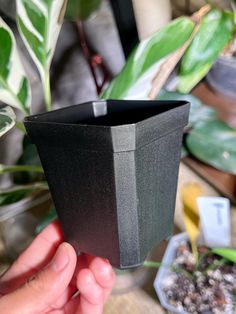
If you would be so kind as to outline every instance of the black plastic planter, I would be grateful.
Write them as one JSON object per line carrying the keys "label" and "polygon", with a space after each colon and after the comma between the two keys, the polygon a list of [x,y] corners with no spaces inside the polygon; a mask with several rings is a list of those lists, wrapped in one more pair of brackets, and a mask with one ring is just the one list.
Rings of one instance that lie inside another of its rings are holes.
{"label": "black plastic planter", "polygon": [[108,258],[113,266],[120,268],[134,267],[142,264],[151,248],[172,233],[173,218],[183,129],[188,120],[189,104],[182,101],[123,101],[110,100],[90,102],[26,118],[25,125],[32,142],[36,144],[59,218],[67,241],[71,243],[77,251]]}

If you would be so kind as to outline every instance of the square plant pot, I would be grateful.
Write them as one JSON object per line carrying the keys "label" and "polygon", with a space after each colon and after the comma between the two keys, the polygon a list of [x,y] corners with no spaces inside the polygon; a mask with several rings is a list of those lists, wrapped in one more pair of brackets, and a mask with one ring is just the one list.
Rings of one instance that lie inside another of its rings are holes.
{"label": "square plant pot", "polygon": [[32,142],[36,144],[59,218],[66,240],[73,245],[78,254],[82,252],[108,258],[113,266],[120,268],[136,267],[143,263],[150,249],[172,233],[173,220],[178,172],[182,141],[183,128],[188,123],[189,103],[182,101],[127,101],[109,100],[89,102],[42,114],[32,116],[25,118],[25,125]]}

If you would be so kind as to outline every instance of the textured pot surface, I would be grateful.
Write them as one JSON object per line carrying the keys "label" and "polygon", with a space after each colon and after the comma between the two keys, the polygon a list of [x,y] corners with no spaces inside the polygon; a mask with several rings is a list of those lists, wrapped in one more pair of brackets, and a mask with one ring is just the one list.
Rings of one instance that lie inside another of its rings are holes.
{"label": "textured pot surface", "polygon": [[92,102],[73,106],[48,113],[27,118],[25,122],[28,133],[38,149],[59,218],[66,238],[75,248],[78,253],[83,252],[108,258],[114,266],[121,268],[135,267],[142,264],[151,248],[172,233],[172,229],[183,128],[187,123],[189,110],[189,106],[187,102],[131,101],[111,101]]}

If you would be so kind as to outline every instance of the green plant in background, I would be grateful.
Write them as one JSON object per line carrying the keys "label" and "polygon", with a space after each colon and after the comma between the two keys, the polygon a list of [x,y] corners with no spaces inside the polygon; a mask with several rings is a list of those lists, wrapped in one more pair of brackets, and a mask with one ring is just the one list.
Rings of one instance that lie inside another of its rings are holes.
{"label": "green plant in background", "polygon": [[42,2],[22,0],[17,0],[17,22],[19,31],[27,49],[36,65],[40,74],[44,92],[44,97],[47,111],[52,109],[50,82],[50,76],[49,72],[52,59],[61,27],[65,11],[65,6],[67,1],[63,0],[53,1],[42,1]]}
{"label": "green plant in background", "polygon": [[[51,96],[49,76],[50,65],[60,30],[65,9],[66,1],[62,0],[56,1],[33,1],[17,0],[17,21],[19,31],[29,53],[38,68],[42,82],[46,107],[46,111],[52,108],[51,102]],[[25,115],[31,113],[31,97],[30,86],[20,59],[18,55],[16,43],[14,35],[5,22],[1,18],[0,23],[0,100],[9,105],[21,111]],[[26,196],[36,190],[41,190],[48,189],[47,184],[44,182],[43,171],[37,157],[37,164],[32,164],[29,160],[29,164],[21,165],[0,165],[0,173],[20,172],[39,173],[37,177],[37,182],[31,182],[26,185],[17,185],[1,191],[0,196],[0,204],[6,204],[14,202]],[[21,131],[25,132],[23,125],[21,121],[17,121],[14,113],[11,107],[2,107],[0,113],[0,134],[2,135],[16,124]],[[36,149],[31,145],[25,145],[26,138],[24,138],[23,153],[23,157],[31,151]]]}
{"label": "green plant in background", "polygon": [[99,7],[101,3],[101,0],[79,0],[81,1],[73,0],[68,0],[68,2],[65,17],[71,20],[84,20],[90,17],[92,13],[96,11]]}
{"label": "green plant in background", "polygon": [[5,108],[0,108],[0,137],[4,135],[6,133],[12,128],[14,127],[15,123],[15,121],[16,117],[14,111],[10,108],[12,107],[3,107]]}
{"label": "green plant in background", "polygon": [[[220,53],[233,38],[234,18],[232,12],[224,11],[207,6],[191,17],[181,17],[172,21],[166,26],[146,40],[140,43],[131,55],[120,74],[114,79],[100,97],[106,99],[110,98],[129,99],[154,98],[158,93],[160,98],[167,94],[160,91],[170,74],[180,60],[180,66],[178,76],[178,90],[188,92],[194,85],[198,83],[210,68]],[[49,73],[52,60],[66,7],[67,1],[60,0],[56,1],[39,0],[17,0],[17,23],[20,34],[31,57],[38,69],[43,87],[46,110],[51,110],[52,106]],[[4,134],[15,125],[24,132],[21,121],[15,121],[15,116],[11,106],[27,114],[31,111],[31,98],[30,87],[17,53],[16,45],[13,34],[5,22],[1,19],[0,28],[0,100],[9,105],[0,109],[0,135]],[[9,192],[8,196],[12,193],[18,191],[29,191],[47,188],[44,179],[41,166],[33,145],[29,145],[27,138],[24,138],[23,146],[22,165],[0,165],[0,173],[15,172],[23,172],[31,174],[30,187],[20,184],[19,189],[11,189],[0,191],[0,195],[5,195]],[[69,0],[67,10],[68,17],[73,13],[81,18],[85,18],[91,14],[91,10],[98,7],[99,1],[86,1]],[[199,119],[195,120],[191,126],[195,128],[202,116],[198,114]],[[226,164],[227,171],[233,170]],[[173,94],[173,98],[178,97]]]}
{"label": "green plant in background", "polygon": [[[4,21],[0,18],[0,41],[1,39],[0,54],[0,99],[4,102],[16,108],[21,110],[24,114],[28,114],[30,111],[30,104],[31,100],[29,83],[22,65],[17,51],[15,39],[13,34],[10,29]],[[12,112],[8,109],[5,113],[5,115],[8,113],[12,119]]]}
{"label": "green plant in background", "polygon": [[218,57],[223,48],[232,40],[234,28],[233,18],[233,14],[227,11],[223,11],[213,8],[203,17],[198,31],[191,44],[188,48],[181,61],[178,77],[178,82],[177,91],[184,93],[189,93],[192,89],[209,71]]}
{"label": "green plant in background", "polygon": [[[55,2],[51,6],[51,2],[33,0],[35,1],[17,0],[17,24],[26,47],[29,52],[39,71],[44,89],[44,94],[46,106],[46,110],[51,110],[51,103],[49,75],[50,66],[56,43],[61,25],[62,16],[65,10],[65,1]],[[166,28],[172,30],[172,32],[179,30],[179,38],[176,43],[172,43],[166,42],[165,50],[156,57],[156,53],[160,39],[164,45],[164,35],[167,34],[165,29],[161,34],[154,34],[145,44],[141,43],[138,48],[135,57],[138,62],[143,62],[142,70],[136,73],[134,80],[130,82],[129,89],[131,89],[135,82],[147,74],[153,66],[158,67],[161,57],[166,53],[171,54],[188,40],[194,28],[194,23],[187,18],[183,18],[173,22]],[[37,185],[34,179],[30,179],[30,189],[28,189],[28,185],[24,186],[21,185],[13,191],[19,195],[25,195],[25,191],[30,191],[33,189],[45,189],[46,185],[42,176],[42,169],[39,161],[32,152],[35,148],[27,143],[27,138],[24,138],[23,147],[24,148],[22,158],[24,161],[24,165],[1,165],[0,173],[15,172],[25,172],[34,174],[33,178],[36,178]],[[0,75],[6,75],[5,68],[14,73],[20,74],[14,71],[17,68],[23,69],[19,58],[14,58],[14,62],[7,62],[7,60],[11,60],[16,53],[13,55],[12,51],[17,51],[13,34],[3,20],[0,30],[4,30],[12,40],[9,45],[11,49],[5,49],[5,37],[0,37],[0,60],[2,61],[0,69]],[[22,81],[26,87],[23,102],[15,104],[10,98],[6,98],[0,97],[3,102],[20,110],[25,114],[31,112],[30,90],[28,80],[24,74]],[[5,113],[0,116],[2,129],[2,134],[6,132],[6,124],[8,128],[13,126],[15,117],[12,114],[10,107],[6,107],[1,111]],[[16,80],[12,81],[7,81],[15,92],[14,99],[19,95],[19,83]],[[0,194],[4,195],[4,204],[6,204],[6,199],[10,200],[9,196],[13,193],[12,188],[6,190],[2,190]],[[5,87],[1,85],[1,90],[4,96],[6,92]],[[15,123],[20,127],[22,126],[21,121]],[[148,82],[151,81],[150,75],[148,75]],[[32,164],[32,156],[36,160]],[[41,176],[35,177],[36,173]],[[12,200],[16,199],[15,194]],[[119,93],[124,93],[121,89]]]}

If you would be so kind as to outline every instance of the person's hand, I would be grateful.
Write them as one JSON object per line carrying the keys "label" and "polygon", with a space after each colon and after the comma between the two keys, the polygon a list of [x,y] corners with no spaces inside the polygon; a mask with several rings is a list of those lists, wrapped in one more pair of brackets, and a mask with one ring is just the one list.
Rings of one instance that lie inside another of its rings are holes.
{"label": "person's hand", "polygon": [[110,264],[107,260],[101,258],[82,255],[77,258],[76,254],[72,246],[67,243],[62,243],[63,239],[61,231],[58,222],[54,222],[42,231],[31,244],[26,251],[22,253],[0,280],[0,313],[13,314],[64,314],[101,314],[105,303],[110,293],[115,281],[115,275]]}

